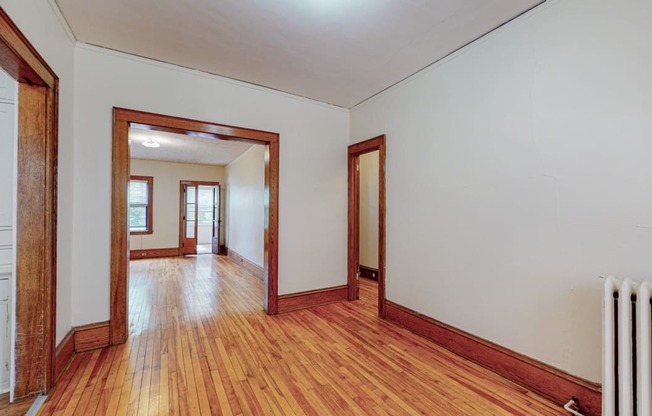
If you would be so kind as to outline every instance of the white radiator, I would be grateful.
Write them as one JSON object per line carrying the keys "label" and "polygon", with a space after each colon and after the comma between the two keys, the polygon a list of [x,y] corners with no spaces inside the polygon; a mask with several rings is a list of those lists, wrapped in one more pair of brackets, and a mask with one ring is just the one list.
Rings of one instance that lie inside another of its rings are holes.
{"label": "white radiator", "polygon": [[651,323],[651,306],[652,282],[637,283],[628,279],[622,280],[609,277],[605,279],[603,315],[603,383],[602,390],[603,416],[652,416],[651,398],[652,394]]}

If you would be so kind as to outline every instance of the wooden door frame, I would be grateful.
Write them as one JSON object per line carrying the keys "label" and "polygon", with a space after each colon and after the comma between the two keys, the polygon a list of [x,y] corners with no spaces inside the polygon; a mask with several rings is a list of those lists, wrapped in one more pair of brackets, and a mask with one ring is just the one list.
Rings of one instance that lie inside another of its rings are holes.
{"label": "wooden door frame", "polygon": [[128,277],[129,257],[128,236],[127,189],[130,171],[128,132],[130,126],[147,129],[215,139],[242,141],[266,146],[265,170],[264,293],[263,308],[270,315],[278,313],[278,208],[279,186],[279,134],[275,133],[171,116],[113,107],[112,195],[110,301],[110,341],[112,345],[126,342],[128,335]]}
{"label": "wooden door frame", "polygon": [[[221,195],[221,184],[218,182],[204,181],[184,180],[180,180],[180,189],[179,200],[180,204],[179,219],[179,255],[184,256],[183,249],[183,213],[185,210],[185,201],[183,197],[182,197],[184,186],[191,186],[196,185],[197,187],[202,186],[220,186],[220,197]],[[198,222],[197,220],[196,225],[195,235],[197,236],[198,228]],[[220,231],[221,231],[221,225],[219,227]],[[219,240],[219,234],[218,236],[218,242]],[[220,220],[221,222],[221,215]]]}
{"label": "wooden door frame", "polygon": [[9,17],[0,7],[0,67],[18,82],[18,102],[14,104],[18,114],[17,184],[19,190],[16,203],[18,207],[16,229],[16,276],[15,320],[16,327],[15,350],[15,377],[13,398],[18,399],[48,391],[55,383],[56,323],[57,190],[58,117],[58,77]]}
{"label": "wooden door frame", "polygon": [[360,194],[359,171],[359,159],[361,155],[375,151],[379,151],[379,204],[378,229],[378,315],[384,318],[385,314],[385,271],[386,229],[385,225],[386,197],[385,193],[386,181],[385,175],[386,141],[385,135],[381,135],[371,139],[348,146],[348,260],[347,271],[348,301],[357,300],[359,296],[358,270],[359,264],[359,231],[360,221],[359,198]]}

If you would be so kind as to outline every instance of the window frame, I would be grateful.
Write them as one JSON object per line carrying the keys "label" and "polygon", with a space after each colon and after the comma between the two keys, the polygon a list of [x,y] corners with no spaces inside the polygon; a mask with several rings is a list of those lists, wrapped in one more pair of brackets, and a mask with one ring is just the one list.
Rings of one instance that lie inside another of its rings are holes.
{"label": "window frame", "polygon": [[[146,230],[142,231],[132,231],[130,226],[128,223],[129,231],[129,235],[148,235],[153,234],[153,186],[154,178],[151,176],[147,176],[131,175],[129,179],[129,184],[131,187],[131,182],[134,181],[146,182],[148,195],[146,207],[146,213],[147,217],[146,224]],[[129,201],[128,206],[128,210],[133,206]],[[138,206],[142,206],[144,204],[134,204]],[[129,215],[126,217],[129,218]]]}

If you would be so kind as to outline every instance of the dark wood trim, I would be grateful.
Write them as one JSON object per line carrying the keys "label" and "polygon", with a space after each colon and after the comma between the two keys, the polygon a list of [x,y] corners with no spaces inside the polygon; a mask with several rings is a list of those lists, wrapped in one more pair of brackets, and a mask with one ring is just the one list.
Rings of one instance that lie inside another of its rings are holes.
{"label": "dark wood trim", "polygon": [[75,329],[73,327],[66,335],[59,345],[56,350],[55,371],[55,383],[58,381],[64,371],[72,360],[75,354],[74,333]]}
{"label": "dark wood trim", "polygon": [[181,185],[182,184],[189,185],[194,185],[201,186],[199,185],[212,186],[221,186],[220,182],[208,181],[185,180],[180,180]]}
{"label": "dark wood trim", "polygon": [[276,314],[278,310],[278,230],[279,166],[279,134],[275,133],[145,112],[114,107],[113,112],[112,197],[110,301],[110,328],[111,345],[126,342],[128,335],[127,317],[128,293],[128,236],[126,188],[130,173],[129,164],[128,132],[129,126],[209,138],[250,142],[266,145],[265,182],[265,241],[264,292],[263,307],[268,314]]}
{"label": "dark wood trim", "polygon": [[130,260],[149,259],[153,258],[172,257],[176,257],[181,255],[179,246],[172,248],[165,248],[143,249],[130,250],[130,255],[129,253]]}
{"label": "dark wood trim", "polygon": [[56,289],[57,194],[58,92],[58,77],[9,17],[0,7],[0,66],[19,83],[17,108],[18,116],[18,167],[17,178],[19,190],[17,203],[21,208],[18,213],[16,228],[16,341],[15,365],[16,371],[14,398],[18,399],[47,391],[53,386],[55,377]]}
{"label": "dark wood trim", "polygon": [[135,180],[147,182],[148,194],[147,217],[148,218],[146,231],[130,231],[130,235],[148,235],[153,234],[153,212],[154,200],[153,196],[154,188],[154,179],[152,176],[148,176],[130,175],[130,181]]}
{"label": "dark wood trim", "polygon": [[116,119],[120,120],[129,121],[133,127],[151,130],[168,132],[206,138],[243,141],[245,140],[255,144],[265,144],[279,141],[279,137],[278,133],[264,131],[197,120],[127,109],[114,107],[114,114]]}
{"label": "dark wood trim", "polygon": [[278,237],[279,213],[278,209],[279,205],[279,167],[280,147],[278,139],[268,143],[265,154],[265,199],[264,214],[265,218],[264,241],[264,274],[263,278],[264,284],[264,308],[268,314],[274,314],[278,313]]}
{"label": "dark wood trim", "polygon": [[57,382],[72,360],[76,353],[107,347],[110,345],[110,334],[109,321],[74,327],[67,333],[56,349],[55,372],[55,382]]}
{"label": "dark wood trim", "polygon": [[13,22],[3,9],[0,7],[0,66],[13,78],[19,82],[39,86],[44,86],[56,91],[58,86],[58,78],[54,72]]}
{"label": "dark wood trim", "polygon": [[112,144],[113,148],[112,157],[112,189],[111,234],[110,307],[110,337],[112,345],[126,342],[128,335],[128,263],[129,259],[128,246],[129,239],[128,220],[128,184],[130,173],[130,165],[128,135],[129,121],[114,118]]}
{"label": "dark wood trim", "polygon": [[102,322],[76,327],[74,331],[74,348],[76,353],[102,348],[110,346],[110,326],[108,321],[106,322]]}
{"label": "dark wood trim", "polygon": [[220,255],[227,256],[228,256],[228,247],[225,245],[220,245]]}
{"label": "dark wood trim", "polygon": [[[45,322],[41,314],[46,301],[42,289],[47,286],[45,279],[45,246],[42,235],[45,220],[41,207],[45,205],[45,173],[42,168],[42,157],[45,153],[45,129],[44,116],[42,112],[33,113],[30,109],[36,106],[40,107],[45,105],[42,87],[19,84],[19,97],[18,108],[19,124],[17,161],[19,172],[17,179],[19,189],[33,190],[33,192],[17,192],[17,203],[19,209],[17,215],[17,249],[19,253],[16,260],[17,285],[16,290],[16,316],[17,316],[15,370],[17,377],[21,374],[21,379],[16,381],[15,388],[16,396],[21,397],[29,396],[44,390],[44,367],[43,342],[47,336],[44,331]],[[24,377],[24,372],[30,376]]]}
{"label": "dark wood trim", "polygon": [[386,227],[385,223],[386,211],[386,174],[385,170],[386,150],[386,141],[385,134],[365,141],[348,146],[348,248],[347,271],[348,300],[355,300],[359,298],[358,270],[359,264],[359,227],[360,219],[359,196],[360,192],[359,167],[359,157],[364,154],[379,150],[379,205],[378,228],[378,313],[380,317],[385,317],[385,267],[386,245]]}
{"label": "dark wood trim", "polygon": [[580,412],[589,415],[601,415],[601,386],[565,372],[496,344],[450,326],[397,304],[386,300],[386,319],[428,339],[459,355],[485,367],[508,379],[552,400],[560,405],[564,405],[572,397],[579,398]]}
{"label": "dark wood trim", "polygon": [[21,207],[17,214],[16,271],[16,350],[15,361],[16,377],[14,397],[21,398],[45,391],[53,384],[54,368],[54,335],[56,320],[56,209],[52,202],[56,197],[56,179],[52,170],[56,170],[56,155],[52,154],[52,142],[48,139],[52,134],[48,119],[52,117],[48,101],[51,100],[47,88],[19,83],[18,88],[19,93],[18,112],[18,170],[17,181],[18,185],[17,206]]}
{"label": "dark wood trim", "polygon": [[232,261],[240,265],[253,275],[263,280],[264,274],[264,268],[259,266],[256,264],[233,250],[227,249],[227,257]]}
{"label": "dark wood trim", "polygon": [[359,267],[359,276],[365,278],[371,279],[374,280],[378,280],[378,269],[368,267],[361,265]]}
{"label": "dark wood trim", "polygon": [[44,343],[45,361],[45,392],[55,385],[56,339],[57,305],[57,256],[58,180],[58,80],[55,75],[53,88],[46,90],[46,116],[47,122],[45,166],[46,171],[45,196],[46,203],[44,212],[45,220],[44,234],[45,250],[45,301],[45,330],[46,338]]}
{"label": "dark wood trim", "polygon": [[348,163],[348,245],[347,268],[348,301],[359,300],[358,268],[359,262],[359,174],[358,170],[359,162],[359,157],[351,154],[349,148]]}
{"label": "dark wood trim", "polygon": [[281,313],[318,306],[333,303],[345,301],[347,300],[348,288],[347,284],[340,286],[315,290],[283,295],[279,296],[278,301],[279,313]]}

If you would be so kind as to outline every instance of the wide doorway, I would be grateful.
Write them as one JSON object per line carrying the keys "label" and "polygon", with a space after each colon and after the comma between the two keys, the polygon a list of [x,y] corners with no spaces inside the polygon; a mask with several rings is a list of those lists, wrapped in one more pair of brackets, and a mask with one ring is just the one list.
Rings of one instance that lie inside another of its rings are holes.
{"label": "wide doorway", "polygon": [[[192,138],[198,138],[237,143],[241,142],[262,145],[263,177],[263,258],[262,276],[263,280],[263,308],[270,315],[278,312],[278,229],[279,135],[275,133],[125,109],[114,108],[112,168],[113,172],[112,191],[111,300],[110,343],[115,344],[124,343],[128,337],[129,274],[130,242],[134,250],[134,235],[129,239],[129,195],[130,175],[152,176],[153,197],[147,204],[168,207],[168,203],[158,200],[156,196],[173,195],[168,192],[160,192],[164,182],[151,175],[134,171],[134,164],[130,157],[130,146],[143,146],[174,154],[183,151],[172,147],[160,146],[147,138],[141,143],[130,142],[130,129],[177,134]],[[211,236],[211,253],[215,236],[220,234],[220,217],[208,212],[219,208],[220,201],[199,203],[199,185],[213,186],[212,191],[206,190],[206,195],[211,194],[213,199],[224,190],[216,184],[199,184],[186,188],[185,200],[177,195],[175,205],[183,201],[186,218],[180,221],[181,232],[165,234],[181,236],[195,252]],[[148,223],[151,227],[140,238],[143,245],[147,240],[158,238],[152,230],[170,225],[170,221],[156,216]],[[179,249],[166,244],[177,244],[179,237],[175,241],[169,240],[159,243],[159,248],[170,249],[169,253]],[[200,235],[200,215],[204,224],[214,228]],[[171,221],[176,225],[179,214]],[[164,159],[164,154],[159,154],[158,160]],[[170,170],[164,168],[162,175]],[[177,186],[182,185],[177,178]]]}

